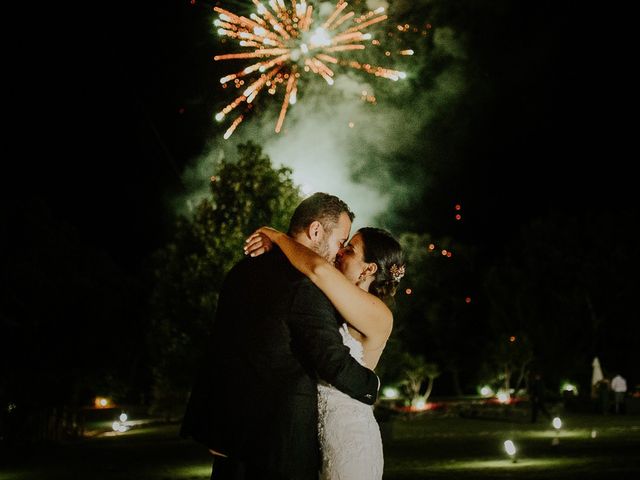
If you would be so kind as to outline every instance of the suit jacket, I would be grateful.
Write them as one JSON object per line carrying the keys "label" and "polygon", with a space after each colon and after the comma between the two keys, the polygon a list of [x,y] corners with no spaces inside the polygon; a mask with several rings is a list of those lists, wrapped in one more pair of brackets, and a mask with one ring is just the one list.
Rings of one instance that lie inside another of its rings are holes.
{"label": "suit jacket", "polygon": [[338,331],[339,319],[337,312],[325,295],[303,275],[292,267],[281,251],[275,250],[256,258],[247,258],[237,264],[227,275],[220,294],[207,359],[191,393],[181,430],[182,436],[189,436],[215,450],[260,469],[265,479],[316,480],[321,463],[318,441],[317,379],[322,379],[354,398],[368,404],[375,403],[379,382],[377,376],[352,358]]}

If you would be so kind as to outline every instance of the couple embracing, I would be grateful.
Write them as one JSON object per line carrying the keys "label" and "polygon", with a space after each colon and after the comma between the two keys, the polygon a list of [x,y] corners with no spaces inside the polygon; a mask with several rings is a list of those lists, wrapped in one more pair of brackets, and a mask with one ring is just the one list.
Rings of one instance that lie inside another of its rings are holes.
{"label": "couple embracing", "polygon": [[354,215],[341,199],[325,193],[317,193],[301,202],[293,214],[287,234],[263,226],[247,239],[245,250],[246,258],[234,266],[227,275],[221,290],[207,355],[191,394],[180,433],[204,444],[215,454],[211,479],[318,480],[373,480],[382,478],[383,466],[382,440],[372,409],[381,383],[374,371],[392,329],[393,317],[387,305],[405,271],[400,244],[385,230],[364,227],[349,238]]}

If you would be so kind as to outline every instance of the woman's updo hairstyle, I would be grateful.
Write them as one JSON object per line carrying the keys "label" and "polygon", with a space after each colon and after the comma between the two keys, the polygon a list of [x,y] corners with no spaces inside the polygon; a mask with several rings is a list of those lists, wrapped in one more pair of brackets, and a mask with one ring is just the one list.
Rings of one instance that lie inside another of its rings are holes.
{"label": "woman's updo hairstyle", "polygon": [[376,263],[378,268],[375,274],[374,279],[369,288],[369,292],[375,295],[389,305],[390,304],[405,270],[403,254],[400,244],[388,231],[379,228],[369,227],[365,227],[358,230],[363,240],[364,257],[364,261],[368,263]]}

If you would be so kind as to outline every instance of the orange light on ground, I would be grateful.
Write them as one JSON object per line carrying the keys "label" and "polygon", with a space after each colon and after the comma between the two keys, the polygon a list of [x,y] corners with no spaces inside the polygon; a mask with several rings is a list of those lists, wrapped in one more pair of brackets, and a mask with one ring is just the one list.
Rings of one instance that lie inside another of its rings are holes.
{"label": "orange light on ground", "polygon": [[461,221],[461,216],[460,214],[456,214],[455,219],[459,221],[460,219]]}
{"label": "orange light on ground", "polygon": [[446,249],[443,249],[441,252],[442,255],[445,256],[446,256],[448,252],[447,251]]}
{"label": "orange light on ground", "polygon": [[457,211],[461,210],[461,206],[460,204],[456,204],[455,206],[455,210]]}
{"label": "orange light on ground", "polygon": [[94,404],[96,408],[109,408],[112,404],[111,400],[105,397],[96,397],[94,401]]}
{"label": "orange light on ground", "polygon": [[416,399],[411,402],[411,406],[409,407],[410,411],[417,412],[424,411],[432,409],[434,405],[431,403],[426,402],[424,399]]}
{"label": "orange light on ground", "polygon": [[465,303],[469,304],[470,302],[471,304],[471,299],[470,297],[466,297],[465,299]]}
{"label": "orange light on ground", "polygon": [[514,341],[515,343],[516,338],[515,336],[510,336],[509,341],[513,343]]}
{"label": "orange light on ground", "polygon": [[411,295],[412,293],[412,289],[408,288],[405,291],[405,292],[407,295]]}
{"label": "orange light on ground", "polygon": [[410,413],[427,411],[428,410],[434,410],[443,408],[443,404],[435,402],[427,402],[423,404],[421,403],[403,406],[395,407],[398,411]]}
{"label": "orange light on ground", "polygon": [[508,392],[503,391],[499,391],[496,395],[498,402],[502,404],[506,404],[510,403],[511,398]]}
{"label": "orange light on ground", "polygon": [[434,244],[430,244],[428,247],[429,250],[433,251],[435,249],[435,245]]}
{"label": "orange light on ground", "polygon": [[452,252],[448,251],[446,255],[449,259],[452,255]]}

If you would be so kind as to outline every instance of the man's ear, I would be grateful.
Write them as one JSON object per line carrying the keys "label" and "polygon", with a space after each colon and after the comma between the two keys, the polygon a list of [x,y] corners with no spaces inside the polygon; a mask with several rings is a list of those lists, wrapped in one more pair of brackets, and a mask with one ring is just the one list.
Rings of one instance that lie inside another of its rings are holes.
{"label": "man's ear", "polygon": [[321,223],[318,221],[313,221],[309,226],[307,230],[307,234],[309,238],[312,242],[319,242],[322,237],[324,230]]}

